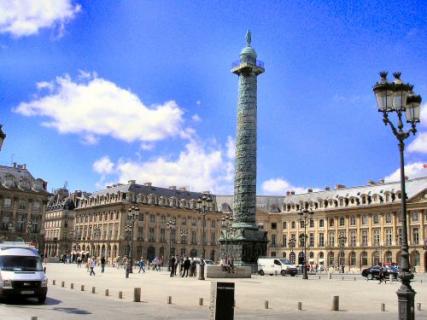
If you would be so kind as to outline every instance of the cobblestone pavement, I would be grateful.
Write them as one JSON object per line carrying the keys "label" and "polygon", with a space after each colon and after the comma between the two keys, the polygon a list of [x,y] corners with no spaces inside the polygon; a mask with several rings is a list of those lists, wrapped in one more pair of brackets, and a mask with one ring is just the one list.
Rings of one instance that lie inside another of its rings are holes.
{"label": "cobblestone pavement", "polygon": [[[129,279],[125,279],[123,269],[107,268],[103,275],[97,270],[96,277],[90,277],[84,268],[78,269],[75,265],[47,264],[47,271],[49,282],[48,300],[46,305],[39,305],[32,301],[0,304],[0,313],[3,319],[31,319],[31,316],[38,316],[39,320],[60,319],[178,319],[207,319],[209,298],[210,281],[199,281],[194,278],[170,278],[167,272],[150,271],[144,274],[132,273]],[[241,320],[262,318],[271,319],[303,319],[389,319],[397,316],[397,301],[396,292],[400,283],[389,283],[379,285],[377,281],[367,281],[357,275],[346,275],[343,280],[340,274],[330,281],[325,275],[319,279],[313,275],[308,281],[297,278],[274,276],[256,276],[252,279],[235,279],[236,289],[236,297],[235,319]],[[418,274],[412,287],[417,291],[416,303],[422,303],[422,311],[416,311],[416,319],[427,319],[427,274]],[[140,287],[142,291],[142,303],[132,302],[133,287]],[[336,295],[340,296],[340,312],[331,312],[332,298]],[[303,311],[297,311],[297,304],[300,300],[303,304]],[[205,306],[198,306],[199,297],[204,298]],[[386,304],[386,312],[381,312],[381,302]],[[172,305],[166,304],[168,296],[172,296]],[[264,309],[264,301],[269,300],[269,309]],[[105,289],[109,289],[110,297],[104,297]],[[96,286],[96,294],[91,293],[92,286]],[[119,291],[123,291],[123,299],[118,298]],[[81,291],[81,284],[85,284],[85,292]],[[65,281],[65,288],[61,287],[61,281]],[[74,283],[74,290],[70,289],[70,283]],[[56,285],[52,286],[52,280],[56,280]]]}

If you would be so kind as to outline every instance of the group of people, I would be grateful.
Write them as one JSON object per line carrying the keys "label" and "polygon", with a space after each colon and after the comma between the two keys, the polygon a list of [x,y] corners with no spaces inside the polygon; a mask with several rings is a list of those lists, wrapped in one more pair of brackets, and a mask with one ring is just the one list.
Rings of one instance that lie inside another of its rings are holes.
{"label": "group of people", "polygon": [[[195,277],[197,273],[197,261],[193,258],[190,259],[188,256],[183,257],[182,255],[181,257],[175,256],[171,256],[169,263],[170,277],[172,277],[177,276],[177,272],[181,277]],[[179,274],[178,272],[179,269]]]}
{"label": "group of people", "polygon": [[220,260],[220,264],[222,268],[223,271],[225,271],[229,273],[234,273],[234,259],[231,257],[226,256],[226,257]]}

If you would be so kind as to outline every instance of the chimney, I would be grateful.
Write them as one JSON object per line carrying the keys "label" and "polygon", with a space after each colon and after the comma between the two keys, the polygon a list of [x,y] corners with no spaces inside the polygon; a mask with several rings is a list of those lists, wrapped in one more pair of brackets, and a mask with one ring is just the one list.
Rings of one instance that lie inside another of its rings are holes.
{"label": "chimney", "polygon": [[375,181],[370,179],[369,181],[368,179],[368,185],[374,186],[375,185],[376,185]]}
{"label": "chimney", "polygon": [[17,163],[15,162],[13,162],[13,168],[16,168],[17,167]]}
{"label": "chimney", "polygon": [[336,187],[337,190],[346,188],[346,186],[342,184],[337,184]]}
{"label": "chimney", "polygon": [[310,188],[306,191],[308,191],[308,193],[312,193],[313,191],[314,190]]}
{"label": "chimney", "polygon": [[128,184],[131,184],[132,185],[136,183],[136,180],[128,180]]}
{"label": "chimney", "polygon": [[150,182],[146,182],[145,181],[144,186],[151,187],[152,185],[152,183]]}
{"label": "chimney", "polygon": [[330,191],[330,187],[328,186],[326,186],[325,189],[326,191]]}
{"label": "chimney", "polygon": [[295,195],[295,191],[291,191],[291,195]]}
{"label": "chimney", "polygon": [[174,190],[176,190],[176,186],[169,186],[169,189]]}

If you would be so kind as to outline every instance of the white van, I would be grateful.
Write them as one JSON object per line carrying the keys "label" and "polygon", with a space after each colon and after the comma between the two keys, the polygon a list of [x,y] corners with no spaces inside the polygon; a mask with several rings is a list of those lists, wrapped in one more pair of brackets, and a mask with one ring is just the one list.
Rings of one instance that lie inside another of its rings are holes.
{"label": "white van", "polygon": [[298,272],[298,268],[288,260],[284,258],[268,257],[260,257],[257,262],[258,266],[258,273],[261,275],[267,274],[274,275],[280,274],[283,276],[288,275],[295,276]]}
{"label": "white van", "polygon": [[41,259],[37,249],[20,242],[0,242],[0,297],[15,297],[19,298],[36,297],[39,303],[44,303],[46,299],[48,280],[44,272]]}

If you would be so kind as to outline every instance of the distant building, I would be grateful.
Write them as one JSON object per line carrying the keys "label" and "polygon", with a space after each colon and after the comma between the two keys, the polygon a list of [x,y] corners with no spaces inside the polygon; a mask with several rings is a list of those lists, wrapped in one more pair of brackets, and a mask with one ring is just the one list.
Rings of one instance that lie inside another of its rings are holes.
{"label": "distant building", "polygon": [[[117,184],[82,198],[74,210],[75,214],[73,250],[77,253],[81,252],[96,256],[105,256],[110,262],[119,256],[122,257],[128,255],[129,239],[125,229],[127,222],[128,211],[132,206],[137,206],[140,212],[138,221],[135,222],[133,241],[133,258],[143,257],[151,261],[156,256],[167,258],[172,254],[194,256],[202,256],[202,215],[199,210],[198,199],[206,193],[191,192],[183,188],[172,187],[168,188],[155,187],[148,183],[141,185],[132,180],[125,184]],[[211,195],[213,201],[207,209],[204,240],[206,257],[214,259],[218,258],[217,244],[221,225],[221,214],[217,210],[215,196]]]}
{"label": "distant building", "polygon": [[47,191],[47,182],[39,178],[35,179],[25,166],[27,165],[18,165],[14,162],[13,166],[0,166],[0,238],[10,240],[24,239],[24,241],[31,242],[39,248],[43,250],[43,237],[41,233],[42,222],[45,212],[49,194]]}
{"label": "distant building", "polygon": [[46,257],[61,257],[65,254],[70,254],[72,250],[71,246],[75,236],[74,231],[74,218],[75,220],[74,210],[78,205],[82,197],[87,197],[89,194],[79,191],[70,194],[66,188],[61,188],[54,191],[53,195],[49,199],[44,221],[44,232],[45,246],[44,253]]}

